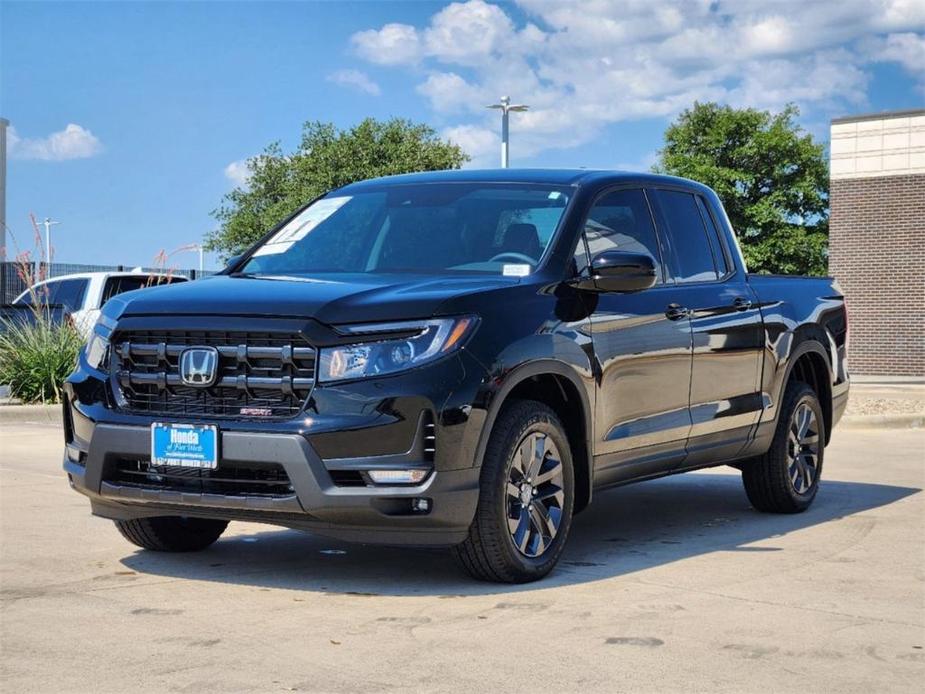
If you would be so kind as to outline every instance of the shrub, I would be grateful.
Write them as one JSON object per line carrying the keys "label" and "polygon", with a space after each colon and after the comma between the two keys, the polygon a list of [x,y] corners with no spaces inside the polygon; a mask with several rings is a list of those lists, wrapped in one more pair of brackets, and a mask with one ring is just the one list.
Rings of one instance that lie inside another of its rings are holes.
{"label": "shrub", "polygon": [[60,402],[62,383],[73,370],[84,339],[70,323],[54,323],[44,312],[38,311],[34,321],[4,320],[0,326],[0,384],[10,385],[11,395],[28,403],[39,402]]}

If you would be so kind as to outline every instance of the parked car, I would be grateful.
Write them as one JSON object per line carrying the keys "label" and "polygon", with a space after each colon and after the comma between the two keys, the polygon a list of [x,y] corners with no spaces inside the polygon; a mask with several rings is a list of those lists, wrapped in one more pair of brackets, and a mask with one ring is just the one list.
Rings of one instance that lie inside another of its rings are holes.
{"label": "parked car", "polygon": [[750,503],[758,510],[789,514],[807,509],[818,492],[826,444],[848,401],[846,302],[833,279],[748,275],[726,214],[713,190],[688,180],[652,175],[586,171],[503,170],[426,173],[365,181],[337,189],[295,213],[215,278],[115,297],[106,305],[77,369],[66,384],[64,467],[73,488],[89,497],[93,513],[113,520],[126,539],[148,550],[201,550],[217,540],[231,520],[259,521],[370,543],[450,546],[463,567],[478,579],[521,583],[547,575],[561,555],[575,515],[603,488],[721,464],[740,468]]}
{"label": "parked car", "polygon": [[43,304],[59,305],[66,308],[78,330],[88,338],[103,306],[113,297],[124,292],[160,285],[187,281],[186,277],[164,273],[138,272],[95,272],[64,275],[40,282],[22,293],[14,300],[13,305],[31,305],[36,299]]}

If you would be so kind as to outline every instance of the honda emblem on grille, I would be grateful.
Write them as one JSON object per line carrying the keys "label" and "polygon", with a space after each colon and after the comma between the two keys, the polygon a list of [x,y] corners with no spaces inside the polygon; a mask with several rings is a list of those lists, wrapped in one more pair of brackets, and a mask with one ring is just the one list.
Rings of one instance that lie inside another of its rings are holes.
{"label": "honda emblem on grille", "polygon": [[184,350],[181,354],[179,364],[180,378],[183,385],[199,387],[209,387],[215,383],[218,371],[218,351],[212,347],[198,347]]}

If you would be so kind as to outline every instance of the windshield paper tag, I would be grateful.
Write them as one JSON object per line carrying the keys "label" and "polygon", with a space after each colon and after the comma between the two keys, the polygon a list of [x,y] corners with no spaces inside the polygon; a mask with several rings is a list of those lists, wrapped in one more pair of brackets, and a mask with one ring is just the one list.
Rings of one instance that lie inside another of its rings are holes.
{"label": "windshield paper tag", "polygon": [[294,242],[288,242],[286,243],[268,243],[257,250],[253,253],[253,257],[283,253],[291,247]]}
{"label": "windshield paper tag", "polygon": [[255,252],[254,256],[277,254],[287,251],[294,243],[302,239],[313,229],[332,215],[352,198],[352,196],[340,196],[320,199],[294,218],[281,229],[263,246]]}
{"label": "windshield paper tag", "polygon": [[503,264],[503,276],[524,277],[530,275],[530,265],[526,264]]}

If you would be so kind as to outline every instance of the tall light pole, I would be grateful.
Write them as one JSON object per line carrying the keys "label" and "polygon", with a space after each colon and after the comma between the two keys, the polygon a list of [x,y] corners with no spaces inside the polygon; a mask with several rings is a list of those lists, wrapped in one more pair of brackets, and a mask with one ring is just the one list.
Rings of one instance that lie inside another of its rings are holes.
{"label": "tall light pole", "polygon": [[45,228],[46,244],[46,263],[51,264],[51,239],[50,235],[51,231],[51,226],[60,224],[60,221],[55,221],[47,217],[46,216],[43,223]]}
{"label": "tall light pole", "polygon": [[502,115],[501,154],[501,168],[509,168],[509,112],[522,112],[528,110],[528,106],[521,104],[510,104],[510,96],[503,96],[498,104],[489,105],[487,108],[501,110]]}

